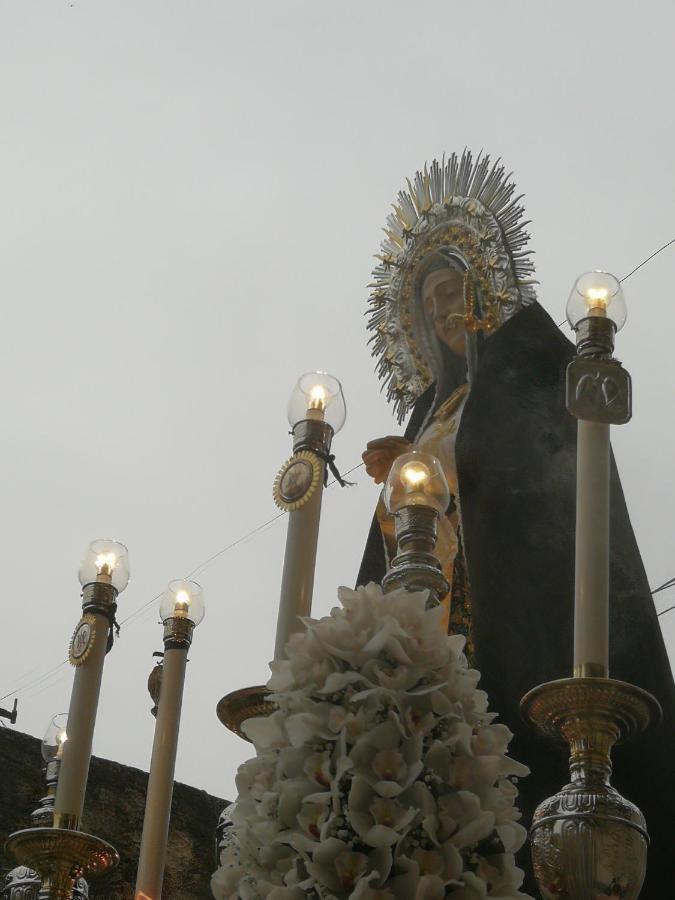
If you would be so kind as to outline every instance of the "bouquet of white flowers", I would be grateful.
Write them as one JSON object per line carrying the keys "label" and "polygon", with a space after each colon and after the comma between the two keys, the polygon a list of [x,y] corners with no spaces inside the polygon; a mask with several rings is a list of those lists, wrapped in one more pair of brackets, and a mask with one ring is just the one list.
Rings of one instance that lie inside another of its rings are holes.
{"label": "bouquet of white flowers", "polygon": [[514,803],[517,792],[513,778],[528,774],[528,769],[504,755],[512,733],[487,711],[487,694],[477,689],[480,673],[470,668],[463,653],[464,637],[444,635],[440,623],[442,608],[426,609],[427,594],[399,590],[384,595],[380,587],[372,584],[354,591],[343,588],[337,593],[343,606],[319,621],[307,620],[305,632],[293,635],[287,647],[288,659],[272,663],[271,699],[277,708],[269,717],[248,720],[243,728],[254,744],[258,755],[241,766],[237,775],[238,798],[232,816],[233,834],[221,855],[221,868],[213,875],[212,888],[217,900],[439,900],[464,900],[525,898],[518,890],[523,878],[513,858],[527,836]]}

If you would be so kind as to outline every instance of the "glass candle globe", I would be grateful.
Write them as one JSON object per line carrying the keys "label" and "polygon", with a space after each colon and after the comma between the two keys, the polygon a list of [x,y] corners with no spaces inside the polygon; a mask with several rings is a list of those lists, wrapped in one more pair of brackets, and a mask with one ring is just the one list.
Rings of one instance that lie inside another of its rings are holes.
{"label": "glass candle globe", "polygon": [[450,499],[450,491],[439,460],[431,454],[416,450],[397,457],[392,467],[384,489],[384,500],[387,510],[392,514],[407,506],[425,506],[435,509],[441,516],[446,513]]}
{"label": "glass candle globe", "polygon": [[100,539],[91,543],[79,570],[79,579],[82,587],[98,581],[112,584],[119,593],[125,589],[129,580],[129,569],[128,552],[125,545],[114,540]]}
{"label": "glass candle globe", "polygon": [[341,385],[338,379],[326,372],[309,372],[302,375],[298,380],[289,400],[287,413],[289,422],[292,428],[299,422],[308,419],[315,419],[326,422],[336,434],[343,426],[346,418],[346,407]]}
{"label": "glass candle globe", "polygon": [[46,730],[43,738],[41,747],[43,759],[47,762],[61,757],[63,745],[67,739],[67,734],[66,730],[68,715],[67,713],[59,713],[52,717]]}
{"label": "glass candle globe", "polygon": [[570,294],[566,309],[567,317],[571,326],[575,329],[581,320],[593,316],[607,318],[613,322],[616,332],[620,330],[626,321],[627,313],[625,298],[620,283],[616,277],[610,273],[598,270],[585,273],[578,277]]}
{"label": "glass candle globe", "polygon": [[200,585],[193,581],[185,580],[172,580],[168,585],[162,597],[160,604],[160,616],[163,622],[173,618],[181,618],[189,620],[196,626],[203,620],[205,613],[203,590]]}

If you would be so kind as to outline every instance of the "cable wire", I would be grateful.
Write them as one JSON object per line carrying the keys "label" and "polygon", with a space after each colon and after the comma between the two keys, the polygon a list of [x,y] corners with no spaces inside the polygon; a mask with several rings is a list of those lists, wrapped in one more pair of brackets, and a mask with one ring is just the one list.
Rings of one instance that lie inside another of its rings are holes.
{"label": "cable wire", "polygon": [[668,247],[675,243],[675,238],[673,238],[649,256],[627,274],[620,279],[620,283],[622,283],[641,268],[649,262],[656,256]]}
{"label": "cable wire", "polygon": [[[651,592],[653,596],[654,595],[662,591],[675,586],[675,577],[668,580],[658,587]],[[657,618],[664,615],[675,610],[675,604],[657,613]]]}
{"label": "cable wire", "polygon": [[651,591],[652,595],[656,594],[662,591],[671,587],[675,586],[675,576],[661,585],[657,588]]}
{"label": "cable wire", "polygon": [[[67,664],[69,660],[64,660],[19,688],[16,684],[36,669],[31,670],[18,679],[13,690],[0,697],[0,702],[14,695],[25,695],[25,699],[31,699],[56,684],[60,678],[60,674],[46,684],[42,684]],[[270,519],[254,528],[242,536],[210,556],[195,568],[189,572],[186,578],[190,578],[202,573],[224,554],[248,540],[257,536],[287,514],[286,511],[281,511]],[[119,622],[120,626],[127,624],[127,629],[143,619],[144,614],[163,596],[161,592],[142,604]],[[349,475],[365,464],[361,462],[347,471],[344,475]],[[336,484],[338,480],[334,479],[325,486],[329,488]]]}
{"label": "cable wire", "polygon": [[[283,511],[272,518],[226,546],[209,557],[185,577],[189,578],[204,572],[210,565],[227,552],[271,526],[284,516],[287,512]],[[41,684],[44,680],[69,662],[64,660],[33,681],[11,691],[0,697],[0,702],[15,694],[20,695]],[[125,618],[118,623],[130,627],[141,618],[144,612],[162,596],[161,592],[144,603]],[[619,280],[621,284],[625,281],[664,250],[675,243],[675,237],[655,251]],[[653,591],[652,595],[657,593],[675,584],[675,577]],[[361,462],[347,471],[344,475],[348,475],[365,464]],[[16,685],[36,669],[34,669],[17,678]],[[660,616],[672,611],[675,605],[656,614]],[[336,483],[335,479],[326,486],[329,487]],[[563,320],[558,327],[562,327],[567,320]],[[51,685],[47,685],[39,691],[45,690]]]}

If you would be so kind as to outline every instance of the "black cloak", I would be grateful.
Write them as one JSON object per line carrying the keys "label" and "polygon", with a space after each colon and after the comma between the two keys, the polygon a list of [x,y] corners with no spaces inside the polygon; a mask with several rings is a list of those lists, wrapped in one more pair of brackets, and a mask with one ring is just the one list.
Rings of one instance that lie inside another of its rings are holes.
{"label": "black cloak", "polygon": [[[470,583],[475,666],[482,674],[480,687],[488,692],[489,706],[515,734],[508,753],[531,768],[531,775],[520,781],[518,804],[523,813],[522,823],[529,828],[535,807],[569,781],[565,746],[554,746],[522,721],[518,710],[521,697],[535,685],[572,675],[576,464],[576,421],[565,408],[565,371],[576,350],[537,303],[522,309],[481,345],[477,371],[460,422],[456,444],[462,541]],[[662,900],[675,895],[675,866],[672,845],[675,810],[675,686],[651,594],[630,521],[616,467],[612,457],[610,531],[610,676],[641,686],[656,697],[664,710],[663,724],[613,751],[613,785],[644,812],[651,840],[642,900]],[[357,583],[380,582],[385,570],[383,541],[376,518],[372,525]],[[416,403],[405,435],[413,441],[434,399],[434,385]],[[523,889],[537,896],[527,847],[522,848],[516,861],[527,872]]]}

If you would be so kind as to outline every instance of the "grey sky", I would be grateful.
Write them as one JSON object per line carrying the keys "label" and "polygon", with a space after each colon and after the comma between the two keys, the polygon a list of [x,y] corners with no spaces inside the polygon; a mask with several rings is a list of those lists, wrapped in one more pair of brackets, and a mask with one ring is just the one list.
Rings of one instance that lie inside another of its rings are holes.
{"label": "grey sky", "polygon": [[[63,659],[79,613],[78,564],[89,539],[112,536],[128,544],[133,578],[119,602],[121,619],[223,547],[276,514],[270,491],[275,472],[291,451],[284,411],[297,374],[322,367],[342,378],[349,412],[333,447],[343,470],[356,464],[367,439],[397,430],[377,384],[363,331],[366,287],[387,210],[400,186],[426,159],[467,146],[504,156],[526,198],[543,304],[559,322],[575,275],[596,266],[623,275],[675,233],[672,101],[674,6],[670,3],[511,2],[473,5],[454,2],[139,2],[135,0],[0,0],[0,247],[2,424],[0,498],[5,619],[0,695],[27,673],[26,684]],[[264,682],[272,651],[285,531],[284,519],[220,558],[197,579],[204,585],[208,614],[195,636],[187,678],[177,779],[232,797],[235,768],[250,750],[217,722],[214,705],[230,689]],[[631,514],[652,586],[675,575],[672,396],[675,247],[627,281],[628,320],[616,351],[634,377],[634,419],[612,435]],[[145,683],[162,638],[155,602],[123,634],[107,660],[94,752],[147,768],[154,725]],[[353,584],[377,492],[360,470],[355,489],[330,488],[325,498],[315,598],[316,614],[330,610],[338,583]],[[72,671],[67,666],[21,695],[19,728],[40,735],[52,713],[67,709]],[[675,659],[675,613],[660,620]],[[673,590],[657,595],[659,610],[675,602]]]}

